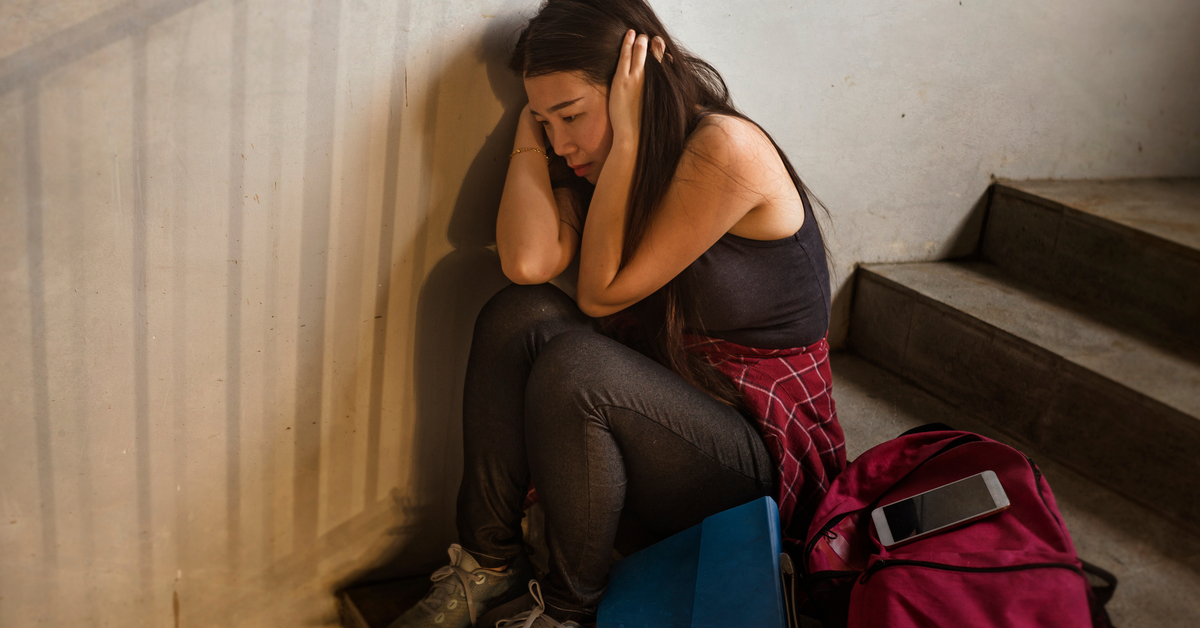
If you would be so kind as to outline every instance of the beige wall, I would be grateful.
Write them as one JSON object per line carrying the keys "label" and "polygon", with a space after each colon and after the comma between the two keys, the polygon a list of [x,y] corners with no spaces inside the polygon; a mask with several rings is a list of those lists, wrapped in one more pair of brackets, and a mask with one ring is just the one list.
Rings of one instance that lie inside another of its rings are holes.
{"label": "beige wall", "polygon": [[[532,2],[201,0],[83,1],[0,5],[0,444],[0,625],[323,625],[334,621],[330,589],[386,563],[417,570],[439,560],[453,536],[453,494],[458,482],[461,378],[474,314],[503,282],[489,244],[511,133],[524,93],[504,67],[506,46]],[[1187,1],[938,2],[751,3],[735,12],[714,0],[659,0],[655,5],[682,40],[725,72],[739,104],[772,131],[832,213],[830,240],[841,287],[856,261],[927,259],[951,254],[989,177],[1200,174],[1200,8]],[[833,335],[844,332],[844,311],[839,309]]]}

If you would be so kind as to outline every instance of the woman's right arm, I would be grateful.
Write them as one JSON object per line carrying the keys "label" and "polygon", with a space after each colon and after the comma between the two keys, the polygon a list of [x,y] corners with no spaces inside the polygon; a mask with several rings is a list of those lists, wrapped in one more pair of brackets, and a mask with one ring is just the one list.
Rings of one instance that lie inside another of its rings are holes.
{"label": "woman's right arm", "polygon": [[527,105],[521,112],[514,141],[514,149],[536,148],[543,152],[524,151],[511,157],[498,215],[496,230],[497,247],[505,275],[516,284],[537,284],[546,282],[563,272],[572,259],[578,247],[581,229],[571,205],[574,201],[567,189],[553,190],[545,154],[545,141],[541,125],[533,117]]}

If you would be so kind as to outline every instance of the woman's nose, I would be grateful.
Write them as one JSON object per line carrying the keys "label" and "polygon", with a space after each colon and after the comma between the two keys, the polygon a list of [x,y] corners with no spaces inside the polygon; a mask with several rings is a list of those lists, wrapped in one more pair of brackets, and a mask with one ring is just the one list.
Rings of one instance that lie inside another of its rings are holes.
{"label": "woman's nose", "polygon": [[569,139],[565,133],[551,133],[549,138],[555,153],[561,156],[565,156],[574,150],[574,144]]}

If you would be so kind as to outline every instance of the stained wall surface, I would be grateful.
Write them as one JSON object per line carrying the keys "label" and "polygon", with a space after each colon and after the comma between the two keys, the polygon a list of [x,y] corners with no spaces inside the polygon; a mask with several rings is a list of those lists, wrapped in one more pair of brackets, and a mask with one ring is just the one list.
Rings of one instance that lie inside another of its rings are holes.
{"label": "stained wall surface", "polygon": [[[407,0],[76,0],[51,3],[19,0],[0,5],[0,530],[0,625],[179,626],[334,625],[333,589],[359,578],[418,571],[436,564],[453,538],[453,498],[461,470],[459,392],[474,315],[504,281],[488,244],[523,89],[504,67],[508,45],[535,2]],[[965,251],[977,226],[976,202],[991,178],[1199,175],[1200,166],[1200,5],[1182,0],[1102,0],[763,2],[656,0],[653,4],[681,40],[724,72],[739,106],[770,130],[829,209],[826,230],[838,280],[833,339],[844,335],[850,271],[857,262],[933,259]]]}

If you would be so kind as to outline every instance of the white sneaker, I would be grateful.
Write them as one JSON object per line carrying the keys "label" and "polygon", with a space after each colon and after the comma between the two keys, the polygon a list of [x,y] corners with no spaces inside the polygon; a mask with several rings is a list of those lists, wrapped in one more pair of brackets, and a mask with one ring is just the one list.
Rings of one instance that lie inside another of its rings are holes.
{"label": "white sneaker", "polygon": [[451,560],[450,564],[435,571],[430,577],[434,584],[427,596],[392,623],[388,628],[470,628],[475,626],[478,618],[489,610],[523,595],[522,585],[533,576],[532,566],[523,552],[503,573],[481,568],[475,559],[458,544],[452,544],[448,550]]}
{"label": "white sneaker", "polygon": [[540,586],[536,580],[529,580],[529,591],[538,605],[535,609],[521,613],[509,619],[498,621],[495,628],[581,628],[580,624],[574,621],[569,621],[561,623],[544,614],[545,604],[540,592]]}

